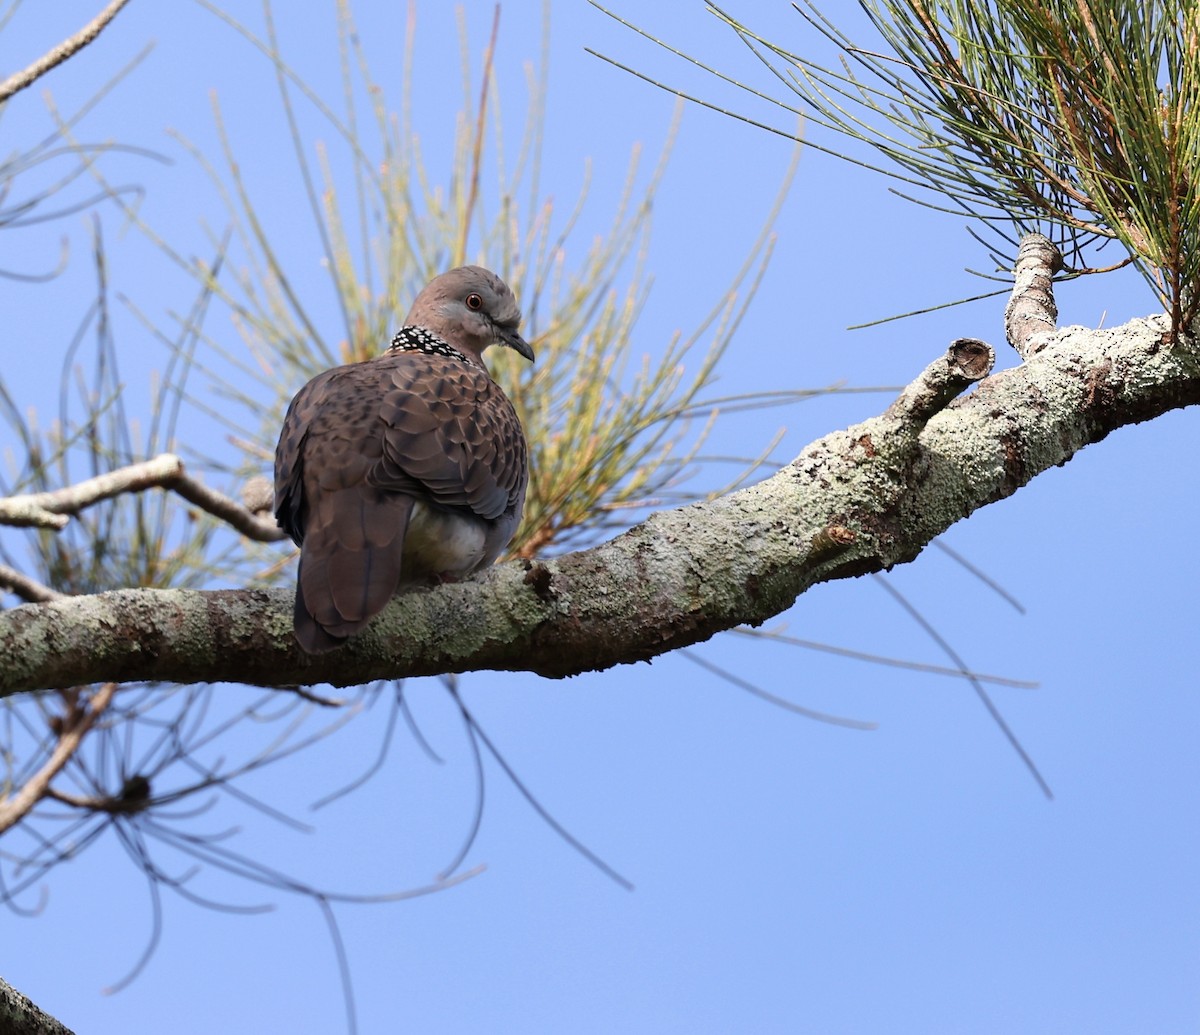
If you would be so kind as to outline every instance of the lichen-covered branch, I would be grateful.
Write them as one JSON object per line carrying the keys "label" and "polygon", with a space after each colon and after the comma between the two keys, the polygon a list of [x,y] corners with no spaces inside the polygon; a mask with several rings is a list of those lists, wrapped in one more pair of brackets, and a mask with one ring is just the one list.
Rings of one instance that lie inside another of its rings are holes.
{"label": "lichen-covered branch", "polygon": [[1111,329],[1068,328],[1053,333],[1030,361],[982,380],[973,393],[945,405],[948,396],[988,370],[987,346],[957,342],[883,414],[814,442],[791,464],[763,482],[714,501],[662,512],[599,547],[550,560],[502,564],[475,580],[399,596],[368,630],[328,656],[306,657],[292,641],[290,590],[178,591],[128,590],[22,606],[0,615],[0,693],[112,680],[233,681],[270,686],[319,683],[351,685],[377,679],[482,669],[522,670],[557,677],[651,658],[737,625],[760,623],[788,608],[799,594],[821,582],[884,569],[915,558],[932,539],[980,507],[1002,499],[1113,430],[1200,400],[1200,361],[1188,338],[1163,349],[1167,317],[1154,317]]}
{"label": "lichen-covered branch", "polygon": [[953,342],[945,355],[932,363],[917,379],[907,386],[887,410],[884,416],[898,422],[905,422],[918,431],[933,415],[943,409],[966,388],[991,373],[995,360],[994,350],[985,342],[971,338],[960,338]]}
{"label": "lichen-covered branch", "polygon": [[9,1035],[73,1035],[69,1029],[53,1017],[43,1012],[27,997],[0,978],[0,1030]]}

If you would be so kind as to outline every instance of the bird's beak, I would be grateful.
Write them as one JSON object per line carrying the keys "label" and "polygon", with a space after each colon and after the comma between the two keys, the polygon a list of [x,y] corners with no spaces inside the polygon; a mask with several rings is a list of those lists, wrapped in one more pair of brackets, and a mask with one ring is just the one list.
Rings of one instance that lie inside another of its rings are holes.
{"label": "bird's beak", "polygon": [[516,331],[503,328],[497,328],[498,342],[510,348],[532,363],[535,359],[534,351],[527,341]]}

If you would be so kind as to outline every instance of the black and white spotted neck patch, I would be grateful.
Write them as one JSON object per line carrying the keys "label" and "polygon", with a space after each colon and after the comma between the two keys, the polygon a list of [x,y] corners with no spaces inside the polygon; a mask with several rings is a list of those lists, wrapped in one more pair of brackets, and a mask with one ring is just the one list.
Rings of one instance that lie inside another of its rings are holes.
{"label": "black and white spotted neck patch", "polygon": [[405,326],[399,330],[390,343],[389,351],[419,352],[431,355],[438,355],[464,362],[470,362],[465,355],[424,327],[416,326]]}

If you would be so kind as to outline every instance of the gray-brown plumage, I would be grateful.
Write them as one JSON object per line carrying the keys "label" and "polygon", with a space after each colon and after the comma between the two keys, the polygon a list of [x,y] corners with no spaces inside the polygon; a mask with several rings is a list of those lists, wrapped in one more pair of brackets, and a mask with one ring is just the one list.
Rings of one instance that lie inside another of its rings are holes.
{"label": "gray-brown plumage", "polygon": [[419,294],[404,326],[383,356],[323,372],[301,389],[287,411],[277,449],[275,468],[275,514],[279,525],[301,548],[294,616],[296,640],[310,654],[330,650],[361,629],[403,587],[438,579],[462,577],[493,563],[510,541],[520,521],[527,484],[527,448],[518,416],[481,361],[482,352],[492,344],[507,345],[531,361],[534,353],[518,332],[521,315],[511,291],[498,276],[480,267],[466,265],[437,277]]}

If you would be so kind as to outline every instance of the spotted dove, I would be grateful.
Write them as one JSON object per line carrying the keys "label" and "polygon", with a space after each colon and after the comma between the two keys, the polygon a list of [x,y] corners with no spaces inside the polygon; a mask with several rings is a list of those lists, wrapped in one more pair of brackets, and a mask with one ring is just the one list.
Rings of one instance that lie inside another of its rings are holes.
{"label": "spotted dove", "polygon": [[521,315],[511,290],[498,276],[478,266],[464,266],[435,278],[418,296],[405,323],[383,356],[323,372],[302,388],[288,408],[277,448],[275,467],[275,514],[280,527],[301,547],[293,624],[297,641],[309,653],[327,652],[364,627],[398,590],[418,584],[462,577],[492,564],[513,537],[521,517],[528,478],[526,442],[516,411],[485,368],[481,355],[492,344],[506,345],[532,362],[533,350],[518,332]]}

